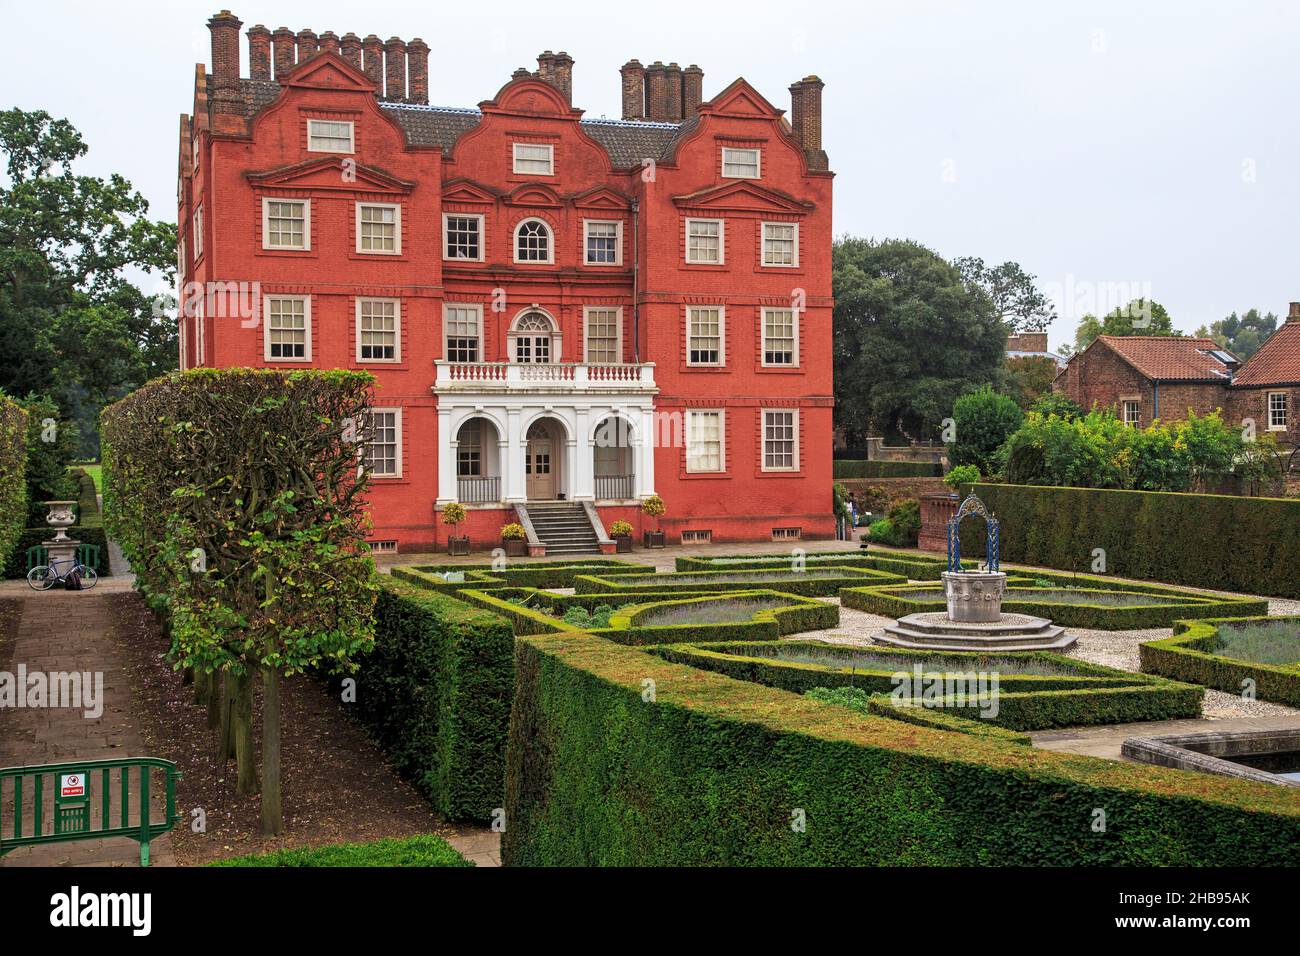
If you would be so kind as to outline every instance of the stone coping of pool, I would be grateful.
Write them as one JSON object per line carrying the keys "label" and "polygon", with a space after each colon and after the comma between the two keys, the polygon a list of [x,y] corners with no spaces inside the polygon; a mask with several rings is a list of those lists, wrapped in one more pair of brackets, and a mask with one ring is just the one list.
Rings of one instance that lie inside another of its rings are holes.
{"label": "stone coping of pool", "polygon": [[1235,762],[1230,758],[1242,756],[1255,756],[1300,751],[1300,729],[1292,730],[1230,731],[1128,738],[1121,745],[1121,755],[1135,761],[1180,769],[1191,770],[1292,787],[1300,787],[1300,780],[1294,780]]}
{"label": "stone coping of pool", "polygon": [[[1171,588],[1146,588],[1130,591],[1113,588],[1050,588],[1026,586],[1017,578],[1005,589],[1002,604],[1003,613],[1017,613],[1046,618],[1061,626],[1103,630],[1131,630],[1173,626],[1175,621],[1188,618],[1208,618],[1232,614],[1250,615],[1267,612],[1267,599],[1209,596]],[[898,619],[914,613],[940,610],[947,606],[942,589],[927,583],[902,585],[878,585],[844,589],[840,594],[843,606],[887,617]],[[1101,603],[1126,594],[1132,595],[1132,605]]]}
{"label": "stone coping of pool", "polygon": [[779,569],[771,569],[671,572],[646,575],[576,575],[573,586],[579,594],[597,591],[620,592],[655,591],[678,586],[692,589],[720,592],[761,588],[771,588],[802,596],[836,596],[842,588],[867,585],[906,584],[907,576],[875,569],[840,566],[812,568],[801,572]]}
{"label": "stone coping of pool", "polygon": [[1270,616],[1265,614],[1236,617],[1218,617],[1199,620],[1179,620],[1174,623],[1172,637],[1144,643],[1138,647],[1141,671],[1238,694],[1249,691],[1257,699],[1300,708],[1300,665],[1267,664],[1226,656],[1216,651],[1219,627],[1226,624],[1239,627],[1253,623],[1295,622],[1300,626],[1300,615]]}

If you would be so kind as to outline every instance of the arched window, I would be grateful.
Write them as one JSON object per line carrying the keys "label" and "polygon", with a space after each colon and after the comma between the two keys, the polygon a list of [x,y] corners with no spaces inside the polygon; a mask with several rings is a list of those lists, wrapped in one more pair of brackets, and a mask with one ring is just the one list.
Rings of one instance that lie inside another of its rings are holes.
{"label": "arched window", "polygon": [[517,318],[510,333],[513,349],[514,361],[522,363],[550,363],[558,360],[558,349],[553,341],[555,337],[555,326],[550,317],[540,312],[533,311],[524,313]]}
{"label": "arched window", "polygon": [[515,262],[537,262],[548,263],[552,261],[552,246],[550,229],[543,221],[536,219],[528,219],[520,223],[515,232]]}

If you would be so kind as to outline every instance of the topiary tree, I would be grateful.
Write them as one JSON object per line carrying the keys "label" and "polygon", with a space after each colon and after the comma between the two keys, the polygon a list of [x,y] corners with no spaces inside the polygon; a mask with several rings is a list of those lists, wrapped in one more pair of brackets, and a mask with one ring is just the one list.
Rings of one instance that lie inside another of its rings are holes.
{"label": "topiary tree", "polygon": [[0,392],[0,561],[6,558],[18,543],[27,520],[26,449],[27,415],[21,406]]}
{"label": "topiary tree", "polygon": [[984,474],[993,474],[998,471],[995,453],[1022,424],[1025,415],[1014,400],[985,386],[959,397],[953,407],[955,440],[947,452],[951,465],[974,465]]}

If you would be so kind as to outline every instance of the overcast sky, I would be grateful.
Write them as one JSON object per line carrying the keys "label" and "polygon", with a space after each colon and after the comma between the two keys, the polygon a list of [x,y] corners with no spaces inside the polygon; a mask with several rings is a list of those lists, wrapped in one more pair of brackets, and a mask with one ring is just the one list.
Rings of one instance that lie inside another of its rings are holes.
{"label": "overcast sky", "polygon": [[[1251,307],[1283,313],[1290,298],[1300,299],[1300,275],[1294,274],[1300,222],[1300,124],[1295,120],[1300,84],[1300,4],[1281,2],[903,2],[727,4],[657,0],[638,3],[430,3],[239,0],[234,12],[248,25],[423,38],[430,46],[430,102],[469,107],[493,95],[520,64],[532,68],[541,49],[565,50],[574,57],[574,100],[591,117],[620,115],[619,66],[629,58],[697,63],[704,69],[706,99],[742,74],[778,107],[789,109],[789,82],[813,72],[825,80],[824,137],[835,179],[835,232],[919,240],[944,255],[1018,261],[1064,302],[1050,342],[1068,341],[1079,314],[1149,291],[1183,331]],[[124,174],[147,196],[155,216],[174,220],[178,115],[191,109],[193,64],[210,61],[207,22],[216,2],[6,3],[6,52],[0,60],[0,103],[70,118],[92,147],[81,171]]]}

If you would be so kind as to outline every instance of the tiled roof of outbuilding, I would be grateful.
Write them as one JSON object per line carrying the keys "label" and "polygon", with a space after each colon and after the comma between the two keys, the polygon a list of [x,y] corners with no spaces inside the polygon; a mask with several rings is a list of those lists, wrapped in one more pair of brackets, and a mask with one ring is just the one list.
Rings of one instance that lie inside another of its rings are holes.
{"label": "tiled roof of outbuilding", "polygon": [[1274,332],[1245,364],[1234,378],[1234,385],[1248,386],[1289,385],[1300,384],[1300,321],[1292,319],[1286,322]]}
{"label": "tiled roof of outbuilding", "polygon": [[1230,377],[1231,367],[1216,356],[1215,352],[1232,355],[1211,339],[1174,336],[1116,336],[1102,335],[1096,340],[1107,345],[1141,373],[1153,381],[1212,381],[1226,384]]}

